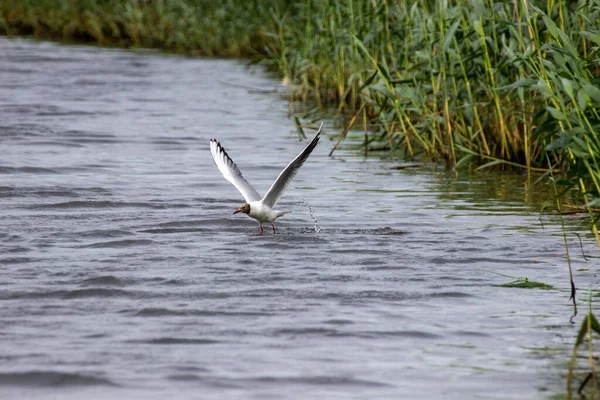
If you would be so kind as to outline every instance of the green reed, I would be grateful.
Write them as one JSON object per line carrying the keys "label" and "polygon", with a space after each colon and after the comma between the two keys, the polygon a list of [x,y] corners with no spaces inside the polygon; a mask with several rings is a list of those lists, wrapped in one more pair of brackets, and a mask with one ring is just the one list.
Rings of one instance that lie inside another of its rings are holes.
{"label": "green reed", "polygon": [[[591,217],[591,227],[600,245],[597,226],[600,206],[600,118],[600,1],[473,1],[462,0],[444,1],[407,0],[367,2],[306,2],[285,9],[290,21],[285,28],[287,69],[284,73],[292,78],[299,98],[317,98],[320,104],[336,106],[339,113],[353,123],[359,114],[370,122],[380,140],[387,141],[392,149],[403,148],[408,155],[423,154],[432,159],[443,159],[456,170],[476,160],[482,168],[501,164],[533,170],[547,170],[546,156],[552,159],[551,168],[563,171],[562,192],[585,205]],[[313,35],[301,34],[300,27]],[[310,22],[305,18],[310,7]]]}
{"label": "green reed", "polygon": [[37,37],[70,40],[91,41],[106,45],[115,45],[127,47],[155,47],[192,55],[247,56],[255,54],[257,49],[264,48],[269,41],[264,33],[271,30],[273,25],[271,21],[272,4],[264,1],[204,0],[192,1],[180,0],[1,0],[0,5],[0,32],[11,34],[32,34]]}
{"label": "green reed", "polygon": [[[592,297],[590,293],[588,296],[588,311],[581,324],[573,348],[568,370],[567,381],[567,398],[571,399],[575,397],[580,398],[585,398],[596,399],[600,398],[600,391],[598,385],[596,369],[597,358],[594,354],[593,340],[600,334],[600,324],[592,311]],[[583,367],[579,366],[578,359],[581,345],[587,342],[587,353],[585,356],[587,366]],[[582,379],[577,390],[576,389],[577,396],[574,396],[573,383],[576,377]]]}
{"label": "green reed", "polygon": [[362,120],[362,127],[371,126],[371,137],[409,155],[444,161],[457,171],[475,162],[480,169],[496,165],[546,171],[549,157],[552,169],[562,171],[561,193],[584,205],[590,214],[592,229],[600,245],[597,226],[600,215],[600,112],[600,0],[445,0],[441,1],[423,0],[299,0],[295,1],[275,0],[0,0],[0,32],[11,34],[29,33],[39,37],[84,40],[130,47],[156,47],[192,55],[247,56],[281,74],[288,85],[290,100],[300,100],[317,106],[313,110],[334,107],[345,127]]}

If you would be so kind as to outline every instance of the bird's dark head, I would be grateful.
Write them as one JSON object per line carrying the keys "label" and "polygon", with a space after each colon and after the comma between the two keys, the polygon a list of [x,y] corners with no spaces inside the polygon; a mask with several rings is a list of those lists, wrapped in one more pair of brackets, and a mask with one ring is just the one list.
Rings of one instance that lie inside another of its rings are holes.
{"label": "bird's dark head", "polygon": [[247,203],[245,203],[241,205],[237,210],[232,213],[234,214],[238,214],[236,213],[242,212],[248,214],[250,211],[250,205]]}

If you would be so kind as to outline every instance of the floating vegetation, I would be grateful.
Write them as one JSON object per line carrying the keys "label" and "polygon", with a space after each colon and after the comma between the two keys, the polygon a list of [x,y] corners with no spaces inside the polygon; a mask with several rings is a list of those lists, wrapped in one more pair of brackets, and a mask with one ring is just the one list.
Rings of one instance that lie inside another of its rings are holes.
{"label": "floating vegetation", "polygon": [[501,287],[514,288],[520,288],[531,289],[535,288],[546,289],[554,289],[554,287],[550,285],[540,282],[535,281],[531,281],[526,278],[522,279],[518,279],[512,282],[508,283],[497,285]]}
{"label": "floating vegetation", "polygon": [[495,274],[514,279],[511,282],[503,284],[495,285],[499,287],[516,288],[523,288],[530,289],[534,288],[549,289],[555,289],[551,285],[540,282],[530,280],[526,277],[518,277],[509,275],[502,273],[496,272],[492,272]]}

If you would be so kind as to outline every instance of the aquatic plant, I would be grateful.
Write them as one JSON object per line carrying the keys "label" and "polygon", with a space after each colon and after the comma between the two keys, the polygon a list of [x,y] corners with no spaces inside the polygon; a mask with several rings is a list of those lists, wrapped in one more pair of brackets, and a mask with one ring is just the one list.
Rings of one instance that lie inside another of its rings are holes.
{"label": "aquatic plant", "polygon": [[[590,396],[591,399],[596,399],[600,397],[600,391],[597,380],[596,368],[597,356],[594,356],[594,349],[593,345],[594,333],[600,334],[600,324],[595,316],[592,312],[592,299],[590,294],[588,301],[589,309],[579,329],[572,352],[567,378],[567,393],[568,399],[573,398],[573,382],[575,377],[583,377],[579,385],[577,392],[583,398]],[[586,353],[587,368],[583,369],[577,369],[578,356],[581,345],[587,342],[587,355]]]}

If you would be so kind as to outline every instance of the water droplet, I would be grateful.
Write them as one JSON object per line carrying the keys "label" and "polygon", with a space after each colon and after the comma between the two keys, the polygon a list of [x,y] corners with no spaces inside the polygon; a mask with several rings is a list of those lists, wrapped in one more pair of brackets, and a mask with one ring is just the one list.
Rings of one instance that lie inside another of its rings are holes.
{"label": "water droplet", "polygon": [[319,233],[321,229],[319,225],[318,226],[318,221],[315,216],[314,212],[310,206],[306,201],[305,199],[302,199],[303,205],[305,205],[308,209],[311,217],[314,223],[314,228],[316,233]]}

